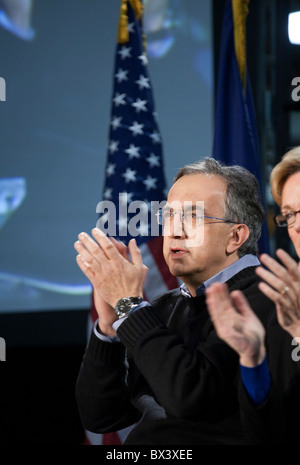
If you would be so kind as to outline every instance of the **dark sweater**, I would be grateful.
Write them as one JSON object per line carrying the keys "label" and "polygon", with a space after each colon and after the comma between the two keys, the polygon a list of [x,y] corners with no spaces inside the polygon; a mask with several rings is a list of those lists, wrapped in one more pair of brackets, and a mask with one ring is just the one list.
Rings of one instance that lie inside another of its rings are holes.
{"label": "dark sweater", "polygon": [[248,439],[251,444],[262,445],[276,445],[297,444],[299,440],[300,387],[300,361],[293,360],[292,356],[292,352],[295,346],[292,343],[292,337],[279,326],[275,311],[267,324],[267,346],[269,367],[272,379],[271,389],[265,401],[260,405],[255,405],[241,382],[239,385],[239,398],[242,423]]}
{"label": "dark sweater", "polygon": [[[247,444],[250,436],[244,433],[241,422],[239,400],[239,360],[236,353],[217,337],[206,307],[205,296],[191,298],[183,295],[179,289],[164,294],[149,306],[140,309],[128,317],[116,331],[121,342],[110,343],[99,340],[93,332],[86,350],[76,385],[76,398],[82,422],[86,429],[98,433],[116,431],[137,422],[124,444],[180,445],[209,444]],[[249,267],[238,273],[227,282],[230,291],[239,289],[243,291],[251,306],[270,333],[271,339],[276,335],[282,340],[284,331],[279,331],[273,303],[258,290],[258,278],[255,273],[255,267]],[[270,354],[270,361],[275,370],[280,364],[277,358],[282,356],[278,351]],[[240,395],[240,401],[247,403],[249,399],[244,393]]]}

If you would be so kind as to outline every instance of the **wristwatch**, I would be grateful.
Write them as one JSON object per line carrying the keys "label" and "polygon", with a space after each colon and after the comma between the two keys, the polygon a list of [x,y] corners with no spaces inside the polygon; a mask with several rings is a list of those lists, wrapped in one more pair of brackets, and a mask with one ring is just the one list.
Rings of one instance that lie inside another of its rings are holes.
{"label": "wristwatch", "polygon": [[115,307],[115,312],[119,319],[132,312],[132,310],[140,304],[144,299],[141,297],[125,297],[127,298],[123,298],[119,299]]}

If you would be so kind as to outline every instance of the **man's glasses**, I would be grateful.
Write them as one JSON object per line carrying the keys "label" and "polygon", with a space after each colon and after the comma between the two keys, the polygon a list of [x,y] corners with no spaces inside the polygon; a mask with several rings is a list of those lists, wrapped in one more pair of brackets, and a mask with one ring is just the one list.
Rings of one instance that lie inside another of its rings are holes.
{"label": "man's glasses", "polygon": [[274,217],[275,224],[279,227],[288,227],[294,224],[296,219],[296,214],[300,213],[300,210],[296,211],[289,211],[283,214],[279,214]]}
{"label": "man's glasses", "polygon": [[239,224],[239,223],[231,220],[217,217],[207,216],[192,210],[182,211],[183,210],[178,211],[174,211],[167,209],[159,209],[157,213],[156,213],[158,224],[165,226],[165,225],[170,223],[171,219],[173,219],[176,214],[179,214],[181,222],[183,221],[185,224],[193,228],[197,226],[202,222],[204,218],[212,219],[220,221],[227,223]]}

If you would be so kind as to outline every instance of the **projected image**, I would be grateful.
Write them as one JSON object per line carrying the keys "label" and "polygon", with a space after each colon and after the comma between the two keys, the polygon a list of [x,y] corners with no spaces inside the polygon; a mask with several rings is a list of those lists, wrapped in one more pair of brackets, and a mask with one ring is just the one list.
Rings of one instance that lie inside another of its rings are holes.
{"label": "projected image", "polygon": [[18,37],[25,40],[31,40],[34,36],[34,31],[31,25],[32,10],[33,4],[33,0],[0,0],[0,25],[7,30]]}
{"label": "projected image", "polygon": [[[86,309],[90,306],[91,286],[76,264],[73,245],[80,231],[90,232],[97,222],[96,206],[101,201],[105,178],[116,38],[120,6],[120,0],[105,2],[97,0],[0,0],[0,75],[6,82],[6,102],[0,102],[1,169],[0,174],[0,312],[44,311],[70,309]],[[151,78],[163,142],[166,176],[169,185],[180,166],[210,153],[211,145],[212,95],[213,91],[212,68],[210,2],[174,0],[144,0],[144,27]]]}
{"label": "projected image", "polygon": [[191,62],[206,81],[208,86],[212,85],[211,62],[211,49],[208,45],[210,44],[211,25],[207,20],[207,14],[198,17],[193,15],[193,10],[189,11],[187,7],[187,2],[176,0],[147,0],[144,2],[145,8],[144,27],[147,38],[147,53],[150,58],[163,58],[175,45],[176,40],[181,40],[185,35],[194,46],[195,43],[197,47],[193,61]]}
{"label": "projected image", "polygon": [[21,204],[26,194],[26,183],[25,179],[21,178],[14,178],[10,179],[0,179],[0,230],[10,217],[18,208]]}

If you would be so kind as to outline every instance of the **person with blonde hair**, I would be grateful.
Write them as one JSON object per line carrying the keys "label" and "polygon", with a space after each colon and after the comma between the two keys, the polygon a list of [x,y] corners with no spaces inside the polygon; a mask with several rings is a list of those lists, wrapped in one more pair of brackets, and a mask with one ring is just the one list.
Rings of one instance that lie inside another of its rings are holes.
{"label": "person with blonde hair", "polygon": [[[259,283],[259,290],[275,304],[277,321],[290,337],[291,354],[286,361],[287,368],[284,373],[278,368],[272,371],[269,362],[270,374],[268,367],[268,360],[266,356],[265,342],[271,343],[268,336],[257,315],[252,310],[244,296],[239,290],[229,293],[225,284],[214,283],[206,292],[206,299],[210,315],[219,337],[229,344],[240,356],[242,386],[240,399],[241,413],[246,429],[254,443],[273,442],[281,441],[285,443],[294,441],[297,436],[297,420],[295,413],[299,409],[300,367],[297,344],[300,340],[300,264],[283,249],[278,249],[275,254],[281,263],[264,253],[259,258],[262,266],[257,267],[256,273],[263,281]],[[300,147],[295,147],[287,152],[273,169],[270,178],[271,192],[274,199],[280,208],[280,213],[274,217],[277,227],[286,228],[299,259],[300,257]],[[255,392],[263,392],[263,396],[258,403],[254,402]],[[267,380],[270,387],[269,376],[272,380],[271,388],[263,390]],[[252,381],[251,389],[245,380],[250,376]],[[276,345],[276,338],[272,343]]]}
{"label": "person with blonde hair", "polygon": [[[270,270],[259,267],[257,274],[267,282],[260,284],[260,290],[276,304],[278,320],[281,326],[294,338],[300,338],[300,265],[288,253],[281,249],[277,249],[276,254],[283,265],[281,265],[275,260],[265,254],[260,257],[261,262]],[[293,245],[298,258],[300,258],[300,149],[300,145],[285,154],[280,162],[272,170],[270,178],[271,192],[275,202],[279,205],[281,212],[274,217],[277,227],[286,228]]]}

